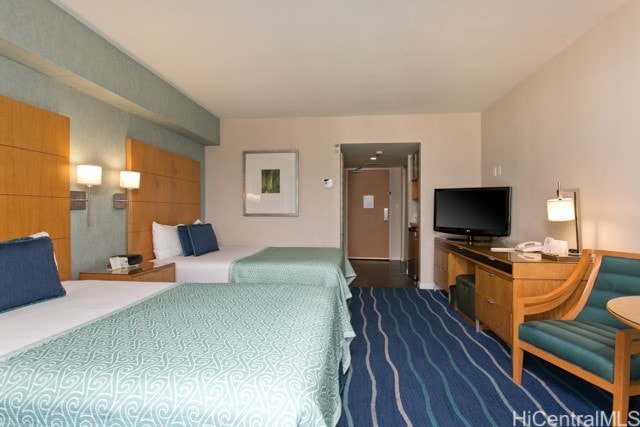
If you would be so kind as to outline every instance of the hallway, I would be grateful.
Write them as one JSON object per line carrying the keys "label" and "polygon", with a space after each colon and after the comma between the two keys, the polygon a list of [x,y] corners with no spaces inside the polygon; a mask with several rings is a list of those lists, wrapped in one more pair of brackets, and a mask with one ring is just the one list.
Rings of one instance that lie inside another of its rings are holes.
{"label": "hallway", "polygon": [[351,259],[350,261],[357,275],[356,279],[351,283],[350,287],[403,288],[409,288],[416,287],[416,283],[406,275],[405,270],[404,263],[400,261],[364,260]]}

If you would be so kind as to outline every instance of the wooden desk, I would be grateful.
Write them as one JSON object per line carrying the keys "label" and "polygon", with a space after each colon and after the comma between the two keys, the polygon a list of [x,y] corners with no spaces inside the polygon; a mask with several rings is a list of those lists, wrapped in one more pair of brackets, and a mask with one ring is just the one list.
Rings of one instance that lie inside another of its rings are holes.
{"label": "wooden desk", "polygon": [[[448,240],[436,237],[434,255],[434,277],[436,285],[448,292],[450,287],[455,285],[456,276],[463,274],[476,274],[475,306],[477,319],[510,345],[513,339],[513,326],[512,315],[515,302],[518,298],[544,294],[560,286],[575,268],[576,264],[544,259],[540,257],[512,252],[492,252],[490,245],[480,245]],[[577,295],[546,317],[562,315],[575,302]],[[590,272],[589,268],[583,281],[583,287]]]}
{"label": "wooden desk", "polygon": [[125,281],[160,282],[175,282],[175,263],[156,266],[150,261],[146,261],[135,267],[124,269],[114,270],[105,268],[86,272],[81,272],[79,276],[79,280],[102,280]]}
{"label": "wooden desk", "polygon": [[607,311],[620,321],[634,328],[640,329],[640,296],[626,296],[612,299],[606,304]]}

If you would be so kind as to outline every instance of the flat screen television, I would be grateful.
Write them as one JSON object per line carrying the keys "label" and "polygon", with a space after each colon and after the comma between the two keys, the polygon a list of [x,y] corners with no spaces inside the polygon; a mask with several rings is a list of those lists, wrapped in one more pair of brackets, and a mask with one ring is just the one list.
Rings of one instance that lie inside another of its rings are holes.
{"label": "flat screen television", "polygon": [[470,243],[476,237],[490,237],[509,236],[511,228],[511,187],[476,187],[474,188],[449,188],[435,189],[434,200],[434,231],[465,236]]}

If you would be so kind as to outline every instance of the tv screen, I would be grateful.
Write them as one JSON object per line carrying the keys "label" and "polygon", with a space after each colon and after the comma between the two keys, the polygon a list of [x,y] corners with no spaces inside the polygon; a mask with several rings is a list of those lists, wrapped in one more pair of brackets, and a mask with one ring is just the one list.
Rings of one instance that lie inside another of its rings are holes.
{"label": "tv screen", "polygon": [[470,241],[476,236],[509,236],[511,220],[511,187],[478,187],[474,188],[453,188],[435,189],[434,202],[434,230],[452,234],[466,235]]}

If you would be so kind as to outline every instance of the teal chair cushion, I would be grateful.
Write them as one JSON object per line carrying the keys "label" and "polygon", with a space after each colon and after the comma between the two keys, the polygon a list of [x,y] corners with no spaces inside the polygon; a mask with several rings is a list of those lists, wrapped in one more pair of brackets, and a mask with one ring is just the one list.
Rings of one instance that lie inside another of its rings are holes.
{"label": "teal chair cushion", "polygon": [[[604,324],[571,320],[543,320],[526,322],[519,326],[519,336],[521,340],[582,368],[608,381],[613,382],[613,370],[615,335],[618,329]],[[631,369],[631,380],[640,379],[640,355],[632,356]]]}
{"label": "teal chair cushion", "polygon": [[[557,356],[609,381],[613,381],[613,370],[615,335],[617,330],[630,328],[607,313],[606,304],[610,299],[623,296],[640,295],[640,259],[623,258],[604,256],[594,286],[584,307],[574,320],[545,320],[525,322],[519,326],[519,339]],[[632,356],[631,371],[631,380],[640,379],[640,355]]]}
{"label": "teal chair cushion", "polygon": [[592,290],[584,308],[576,318],[576,320],[601,323],[617,328],[629,328],[611,316],[606,309],[607,302],[613,298],[632,295],[640,295],[640,259],[636,259],[612,257],[606,256],[602,258],[602,263]]}

